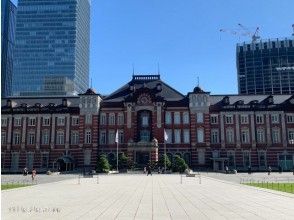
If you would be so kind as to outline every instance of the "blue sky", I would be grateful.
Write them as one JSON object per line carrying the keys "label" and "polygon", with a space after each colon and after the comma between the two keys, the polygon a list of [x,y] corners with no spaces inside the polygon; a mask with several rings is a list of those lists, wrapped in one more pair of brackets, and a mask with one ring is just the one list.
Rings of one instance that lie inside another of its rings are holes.
{"label": "blue sky", "polygon": [[237,79],[235,53],[236,43],[251,40],[247,37],[239,38],[228,33],[222,33],[218,30],[222,28],[231,29],[238,29],[237,23],[240,23],[250,28],[260,27],[260,37],[265,38],[290,37],[292,33],[292,24],[294,24],[294,0],[288,0],[167,0],[92,0],[91,7],[91,33],[90,56],[90,76],[93,80],[93,86],[98,93],[108,94],[120,87],[131,79],[133,64],[135,69],[135,74],[152,74],[157,73],[157,66],[159,62],[161,78],[166,82],[184,94],[192,90],[197,84],[197,77],[200,77],[200,86],[205,90],[215,94],[237,93]]}

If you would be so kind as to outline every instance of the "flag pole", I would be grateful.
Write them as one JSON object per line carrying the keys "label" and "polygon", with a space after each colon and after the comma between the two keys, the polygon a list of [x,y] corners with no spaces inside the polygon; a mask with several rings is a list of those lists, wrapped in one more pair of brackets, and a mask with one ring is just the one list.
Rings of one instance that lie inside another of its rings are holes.
{"label": "flag pole", "polygon": [[117,172],[118,172],[118,147],[119,143],[117,142],[119,142],[118,131],[117,129],[115,139],[117,150],[116,148],[117,152],[116,154],[117,154],[116,156],[117,158]]}
{"label": "flag pole", "polygon": [[166,156],[167,158],[166,151],[166,141],[164,141],[164,161],[165,171],[165,175],[166,173]]}

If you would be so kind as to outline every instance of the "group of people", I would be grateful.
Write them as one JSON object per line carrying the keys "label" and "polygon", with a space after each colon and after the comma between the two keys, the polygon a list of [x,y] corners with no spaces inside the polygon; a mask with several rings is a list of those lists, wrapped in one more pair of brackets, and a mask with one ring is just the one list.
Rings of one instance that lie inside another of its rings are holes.
{"label": "group of people", "polygon": [[[31,173],[32,181],[34,181],[37,173],[35,168],[33,168]],[[26,176],[30,173],[29,172],[26,166],[23,170],[23,175]]]}

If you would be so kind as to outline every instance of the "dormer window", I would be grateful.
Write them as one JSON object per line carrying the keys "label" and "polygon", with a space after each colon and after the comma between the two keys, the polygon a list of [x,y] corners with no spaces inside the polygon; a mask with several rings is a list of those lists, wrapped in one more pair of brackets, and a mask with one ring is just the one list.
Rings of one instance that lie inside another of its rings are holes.
{"label": "dormer window", "polygon": [[162,86],[161,83],[158,83],[156,87],[158,91],[161,91],[162,90]]}
{"label": "dormer window", "polygon": [[67,100],[68,99],[63,99],[62,101],[62,105],[65,106],[67,106],[68,105]]}
{"label": "dormer window", "polygon": [[226,105],[230,104],[230,101],[228,96],[225,96],[223,99],[223,103]]}

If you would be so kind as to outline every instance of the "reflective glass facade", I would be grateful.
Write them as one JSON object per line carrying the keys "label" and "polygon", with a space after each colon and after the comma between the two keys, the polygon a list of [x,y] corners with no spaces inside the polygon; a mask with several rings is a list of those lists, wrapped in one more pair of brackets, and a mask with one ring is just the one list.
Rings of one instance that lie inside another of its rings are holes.
{"label": "reflective glass facade", "polygon": [[237,62],[239,94],[294,94],[294,38],[284,39],[274,39],[252,43],[237,44]]}
{"label": "reflective glass facade", "polygon": [[[89,0],[19,0],[18,7],[16,28],[15,65],[13,77],[13,94],[18,96],[43,95],[70,95],[85,92],[88,87],[89,81],[89,55],[90,21],[90,4]],[[58,86],[54,85],[54,81],[61,79]]]}
{"label": "reflective glass facade", "polygon": [[5,97],[11,95],[12,83],[13,63],[13,54],[15,35],[15,27],[16,11],[16,7],[11,1],[7,0],[2,0],[1,3],[1,93],[2,97]]}

